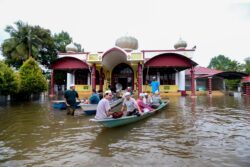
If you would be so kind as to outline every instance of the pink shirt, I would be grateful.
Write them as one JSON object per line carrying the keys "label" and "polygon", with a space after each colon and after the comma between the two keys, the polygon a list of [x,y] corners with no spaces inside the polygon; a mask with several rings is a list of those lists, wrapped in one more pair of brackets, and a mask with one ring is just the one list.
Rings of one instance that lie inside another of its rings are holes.
{"label": "pink shirt", "polygon": [[143,102],[143,100],[139,99],[137,99],[137,103],[143,113],[143,109],[146,108],[151,111],[154,110],[152,108]]}

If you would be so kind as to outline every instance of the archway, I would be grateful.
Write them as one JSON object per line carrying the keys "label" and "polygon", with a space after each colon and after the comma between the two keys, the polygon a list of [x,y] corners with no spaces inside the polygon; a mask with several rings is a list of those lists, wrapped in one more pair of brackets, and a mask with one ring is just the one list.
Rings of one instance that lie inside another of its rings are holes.
{"label": "archway", "polygon": [[119,83],[123,86],[122,87],[123,90],[127,88],[127,87],[131,87],[133,90],[134,82],[134,73],[132,68],[128,65],[124,63],[120,63],[122,64],[119,64],[113,69],[112,74],[112,82],[111,84],[114,89],[116,84],[117,83]]}

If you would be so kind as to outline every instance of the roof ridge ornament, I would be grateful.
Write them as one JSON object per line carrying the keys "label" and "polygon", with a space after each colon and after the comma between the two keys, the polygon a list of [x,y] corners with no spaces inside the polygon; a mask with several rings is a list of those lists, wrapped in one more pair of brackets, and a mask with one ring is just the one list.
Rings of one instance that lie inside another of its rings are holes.
{"label": "roof ridge ornament", "polygon": [[117,39],[115,43],[115,46],[119,47],[125,50],[137,50],[138,48],[138,40],[134,37],[126,35],[124,36],[123,36]]}
{"label": "roof ridge ornament", "polygon": [[177,50],[185,50],[187,46],[187,42],[183,40],[182,40],[181,36],[178,41],[175,43],[174,48]]}

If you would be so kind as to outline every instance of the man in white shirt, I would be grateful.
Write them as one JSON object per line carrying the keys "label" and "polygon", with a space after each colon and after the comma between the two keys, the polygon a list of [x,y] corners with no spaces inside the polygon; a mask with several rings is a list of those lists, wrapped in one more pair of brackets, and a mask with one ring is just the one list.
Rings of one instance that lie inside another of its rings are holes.
{"label": "man in white shirt", "polygon": [[98,119],[102,119],[109,118],[109,116],[111,116],[114,112],[109,111],[111,110],[110,103],[109,101],[112,99],[112,92],[109,90],[105,92],[104,97],[98,104],[97,107],[96,114],[95,118]]}
{"label": "man in white shirt", "polygon": [[140,116],[142,113],[135,99],[131,97],[131,96],[130,92],[126,92],[125,94],[125,98],[123,103],[122,106],[121,110],[123,113],[125,109],[125,105],[127,109],[126,114],[127,116],[134,115]]}

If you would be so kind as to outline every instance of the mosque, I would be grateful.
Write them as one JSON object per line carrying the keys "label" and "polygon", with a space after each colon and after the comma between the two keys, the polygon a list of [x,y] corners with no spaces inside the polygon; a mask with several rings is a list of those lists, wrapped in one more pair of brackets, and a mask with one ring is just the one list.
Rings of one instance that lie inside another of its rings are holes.
{"label": "mosque", "polygon": [[[126,90],[129,86],[133,91],[135,93],[146,92],[150,92],[151,88],[148,84],[155,76],[160,83],[160,91],[162,96],[171,94],[180,95],[187,95],[186,90],[192,96],[203,93],[210,95],[215,94],[217,93],[222,94],[226,89],[224,79],[241,79],[247,77],[247,74],[239,72],[225,72],[197,66],[198,64],[192,60],[195,54],[196,47],[189,49],[187,48],[187,44],[184,40],[180,39],[174,45],[174,49],[164,50],[138,50],[138,41],[136,38],[129,36],[124,36],[117,39],[114,47],[102,52],[77,52],[77,49],[72,43],[66,47],[66,53],[59,53],[58,57],[51,67],[51,95],[69,89],[70,84],[75,84],[77,90],[81,97],[88,97],[93,89],[104,91],[111,88],[115,88],[118,82],[122,90]],[[245,82],[246,78],[243,83],[243,94],[249,94],[250,90],[249,81]]]}
{"label": "mosque", "polygon": [[[121,85],[123,90],[129,87],[136,93],[143,92],[150,92],[151,88],[148,84],[154,75],[160,83],[160,93],[174,93],[182,95],[186,95],[186,90],[190,90],[190,95],[195,96],[196,91],[195,68],[198,64],[192,60],[195,53],[195,47],[190,49],[187,48],[187,44],[184,40],[180,39],[174,45],[174,49],[166,50],[138,50],[138,41],[136,38],[129,36],[124,36],[117,39],[114,47],[102,52],[77,52],[77,49],[72,43],[66,47],[67,53],[58,53],[58,59],[52,64],[51,79],[51,95],[60,90],[68,89],[70,84],[76,84],[76,89],[80,95],[88,97],[93,89],[104,91],[112,87],[113,89],[118,82]],[[201,87],[212,90],[212,83],[208,78],[208,82],[202,83]],[[223,89],[223,82],[219,81],[221,86]]]}

